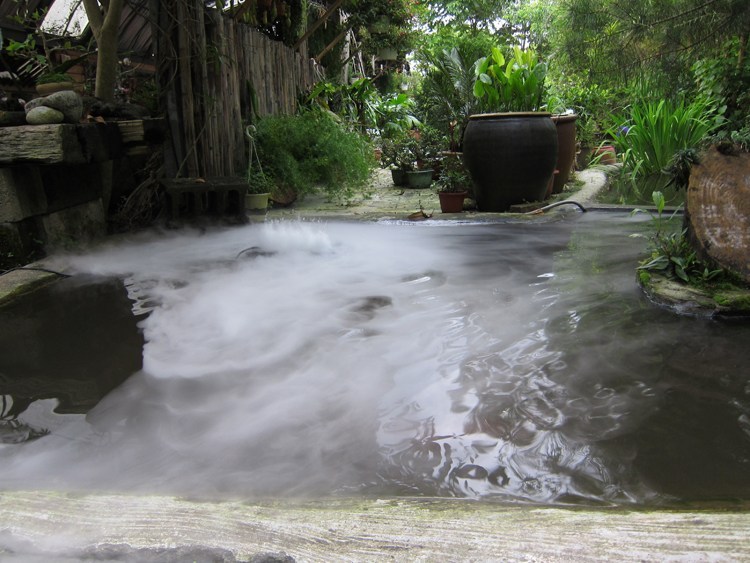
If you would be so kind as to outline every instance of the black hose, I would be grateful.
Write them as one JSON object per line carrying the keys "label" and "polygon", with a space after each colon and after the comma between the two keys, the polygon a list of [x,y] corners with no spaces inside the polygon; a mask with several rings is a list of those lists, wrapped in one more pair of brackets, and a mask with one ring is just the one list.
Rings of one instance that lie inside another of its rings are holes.
{"label": "black hose", "polygon": [[586,208],[578,202],[570,200],[566,200],[564,201],[556,202],[530,212],[524,214],[540,214],[547,210],[554,208],[559,206],[568,204],[577,206],[582,212],[587,212]]}

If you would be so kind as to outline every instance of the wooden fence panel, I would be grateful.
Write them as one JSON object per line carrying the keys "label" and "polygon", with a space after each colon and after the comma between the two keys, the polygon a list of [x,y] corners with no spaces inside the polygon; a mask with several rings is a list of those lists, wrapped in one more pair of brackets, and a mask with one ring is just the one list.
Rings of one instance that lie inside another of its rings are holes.
{"label": "wooden fence panel", "polygon": [[[243,176],[247,163],[244,130],[253,113],[261,117],[274,114],[293,114],[296,110],[298,94],[309,89],[322,74],[317,64],[311,59],[306,59],[282,43],[273,40],[249,26],[212,10],[204,13],[197,8],[201,3],[191,0],[167,0],[158,4],[162,11],[159,30],[162,35],[159,46],[172,60],[160,69],[160,82],[165,91],[165,98],[175,100],[168,107],[173,142],[174,164],[170,176]],[[253,108],[253,98],[258,102]]]}

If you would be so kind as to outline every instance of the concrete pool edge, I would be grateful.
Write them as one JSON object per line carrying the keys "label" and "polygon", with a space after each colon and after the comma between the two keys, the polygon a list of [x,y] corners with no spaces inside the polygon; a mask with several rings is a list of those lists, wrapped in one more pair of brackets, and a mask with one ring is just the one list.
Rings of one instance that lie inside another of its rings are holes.
{"label": "concrete pool edge", "polygon": [[[297,219],[320,220],[349,220],[358,221],[407,220],[408,214],[419,209],[393,207],[391,201],[386,198],[380,201],[366,200],[358,206],[347,207],[320,205],[320,201],[309,200],[300,202],[293,208],[283,208],[269,211],[267,215],[259,217],[251,217],[251,221],[256,220],[293,220]],[[0,305],[47,283],[51,283],[60,277],[54,270],[65,276],[65,259],[58,256],[52,255],[38,261],[7,272],[0,276]],[[575,201],[583,205],[588,205],[593,202],[598,192],[606,186],[608,181],[608,169],[601,167],[597,167],[578,172],[577,177],[582,183],[582,188],[573,194]],[[513,213],[482,213],[478,212],[450,214],[442,214],[437,212],[430,218],[439,221],[463,222],[468,219],[473,222],[498,222],[521,218],[525,214]],[[570,212],[570,209],[555,208],[546,215]],[[527,215],[526,220],[538,220],[539,215]],[[432,190],[411,190],[415,192],[432,193]],[[49,267],[53,272],[45,271]]]}
{"label": "concrete pool edge", "polygon": [[195,552],[210,553],[228,560],[248,560],[258,554],[284,552],[298,561],[380,561],[486,560],[561,561],[698,560],[731,561],[750,559],[750,512],[739,510],[657,510],[610,508],[567,508],[499,504],[457,499],[421,499],[409,498],[298,500],[259,502],[223,501],[193,501],[173,497],[19,491],[0,494],[0,555],[13,562],[13,557],[44,557],[48,560],[106,553],[137,558],[146,553],[179,553],[190,558]]}

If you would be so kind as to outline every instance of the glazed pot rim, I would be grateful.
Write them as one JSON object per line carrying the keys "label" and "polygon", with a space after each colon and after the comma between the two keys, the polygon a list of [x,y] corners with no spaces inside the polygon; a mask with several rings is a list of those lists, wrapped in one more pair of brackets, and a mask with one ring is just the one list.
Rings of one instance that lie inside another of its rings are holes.
{"label": "glazed pot rim", "polygon": [[469,116],[470,120],[492,119],[497,118],[507,118],[514,117],[518,118],[529,117],[542,117],[551,118],[552,114],[548,112],[501,112],[499,113],[488,113],[474,114]]}
{"label": "glazed pot rim", "polygon": [[577,120],[578,114],[575,113],[571,114],[553,114],[552,117],[553,121],[560,122],[568,122]]}

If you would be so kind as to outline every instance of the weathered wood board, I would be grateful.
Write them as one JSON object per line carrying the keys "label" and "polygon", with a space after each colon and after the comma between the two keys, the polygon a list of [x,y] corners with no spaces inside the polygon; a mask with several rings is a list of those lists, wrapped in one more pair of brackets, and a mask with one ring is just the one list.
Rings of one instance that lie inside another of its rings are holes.
{"label": "weathered wood board", "polygon": [[512,506],[461,499],[345,499],[250,502],[197,502],[169,497],[121,495],[68,495],[49,491],[4,492],[0,500],[0,553],[38,561],[77,560],[81,558],[122,560],[245,561],[261,554],[284,552],[296,561],[542,561],[546,562],[659,561],[749,561],[750,554],[750,513],[741,509],[692,511],[600,509]]}

